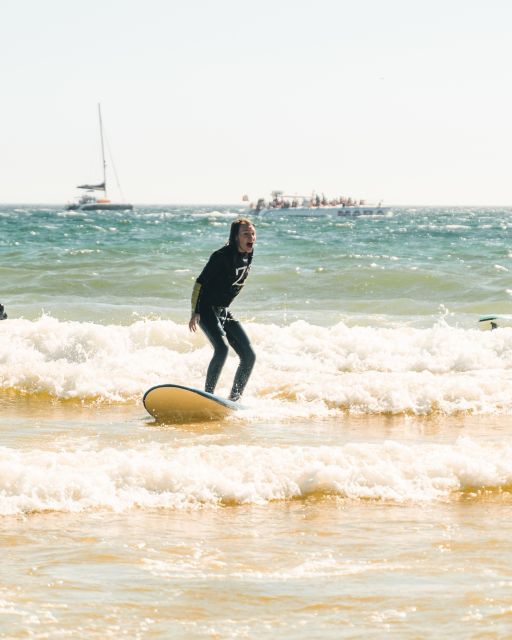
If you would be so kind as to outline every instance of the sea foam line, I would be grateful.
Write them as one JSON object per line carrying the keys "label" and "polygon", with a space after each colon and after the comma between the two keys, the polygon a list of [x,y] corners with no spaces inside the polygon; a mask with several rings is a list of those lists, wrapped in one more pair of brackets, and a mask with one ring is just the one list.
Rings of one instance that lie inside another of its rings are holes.
{"label": "sea foam line", "polygon": [[[342,412],[354,413],[427,415],[438,412],[452,414],[460,412],[502,414],[512,414],[512,328],[489,332],[452,328],[441,323],[429,329],[349,327],[342,322],[325,328],[300,321],[286,326],[252,323],[246,324],[257,354],[257,362],[244,399],[258,412],[265,411],[267,416],[287,417],[327,416]],[[85,322],[64,322],[45,315],[36,321],[11,320],[0,323],[0,388],[26,394],[46,394],[59,399],[98,400],[108,402],[138,402],[149,387],[167,382],[202,387],[212,349],[201,332],[191,335],[186,325],[166,320],[139,320],[129,325],[102,325]],[[232,353],[219,383],[219,395],[228,394],[237,361]]]}
{"label": "sea foam line", "polygon": [[394,441],[379,443],[350,443],[343,446],[301,446],[281,447],[200,445],[173,449],[156,443],[129,449],[106,448],[59,451],[0,449],[0,515],[12,515],[46,511],[77,512],[92,510],[110,510],[121,512],[135,508],[191,509],[224,505],[256,504],[334,495],[345,499],[419,503],[447,499],[461,492],[512,491],[512,446],[499,443],[480,444],[469,438],[460,438],[455,444],[405,444]]}

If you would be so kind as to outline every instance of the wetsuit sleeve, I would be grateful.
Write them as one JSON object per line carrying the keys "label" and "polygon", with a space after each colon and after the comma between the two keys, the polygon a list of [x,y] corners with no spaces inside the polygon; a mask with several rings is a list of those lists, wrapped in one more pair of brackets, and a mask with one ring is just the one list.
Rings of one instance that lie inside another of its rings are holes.
{"label": "wetsuit sleeve", "polygon": [[193,288],[191,299],[191,308],[192,314],[197,313],[198,313],[198,303],[201,290],[202,286],[198,281],[196,281]]}
{"label": "wetsuit sleeve", "polygon": [[218,258],[215,252],[210,257],[207,263],[198,277],[194,285],[191,298],[191,306],[192,314],[199,313],[198,309],[201,292],[203,288],[217,271],[218,269]]}

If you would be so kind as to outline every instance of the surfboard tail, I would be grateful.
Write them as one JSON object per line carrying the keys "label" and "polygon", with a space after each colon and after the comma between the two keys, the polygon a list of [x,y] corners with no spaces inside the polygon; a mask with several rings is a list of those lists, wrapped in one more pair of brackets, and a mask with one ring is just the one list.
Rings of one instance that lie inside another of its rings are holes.
{"label": "surfboard tail", "polygon": [[163,384],[151,388],[144,394],[143,403],[149,414],[159,421],[175,423],[192,422],[215,420],[220,420],[226,417],[231,413],[242,408],[239,404],[201,390],[180,385],[168,384]]}

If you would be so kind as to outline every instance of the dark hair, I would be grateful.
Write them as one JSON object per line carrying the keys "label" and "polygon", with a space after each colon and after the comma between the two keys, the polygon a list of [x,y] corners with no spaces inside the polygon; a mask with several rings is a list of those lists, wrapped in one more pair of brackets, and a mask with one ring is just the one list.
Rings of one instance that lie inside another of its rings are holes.
{"label": "dark hair", "polygon": [[230,230],[229,239],[227,244],[233,249],[237,249],[237,238],[239,230],[242,225],[249,225],[254,226],[252,221],[247,218],[239,218],[232,222]]}

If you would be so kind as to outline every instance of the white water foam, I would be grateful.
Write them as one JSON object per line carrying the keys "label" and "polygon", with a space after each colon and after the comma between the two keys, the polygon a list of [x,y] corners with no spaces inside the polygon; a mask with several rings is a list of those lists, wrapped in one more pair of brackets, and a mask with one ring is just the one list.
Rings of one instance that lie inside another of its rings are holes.
{"label": "white water foam", "polygon": [[[342,323],[329,327],[323,327],[300,321],[286,326],[245,323],[259,357],[243,401],[258,414],[267,417],[323,417],[346,412],[354,414],[401,414],[426,415],[437,412],[451,414],[462,412],[512,415],[512,329],[504,328],[490,332],[453,328],[441,322],[430,329],[349,327]],[[46,394],[59,399],[97,400],[107,402],[139,402],[142,394],[151,386],[167,382],[202,387],[205,373],[212,351],[202,333],[191,334],[186,326],[167,320],[140,320],[130,325],[103,325],[86,322],[67,322],[44,316],[35,321],[20,319],[0,323],[0,388],[26,394]],[[229,359],[217,390],[220,395],[227,395],[237,362],[233,354]]]}
{"label": "white water foam", "polygon": [[469,438],[461,438],[453,444],[406,444],[390,441],[379,443],[352,443],[341,446],[296,446],[284,447],[199,445],[173,448],[166,444],[151,443],[133,448],[87,448],[59,451],[0,449],[0,515],[12,515],[46,511],[75,512],[90,510],[110,510],[121,512],[132,509],[185,509],[247,504],[265,504],[269,502],[333,495],[345,499],[420,503],[426,501],[445,500],[462,491],[474,495],[483,490],[512,491],[512,446],[499,443],[480,444]]}

